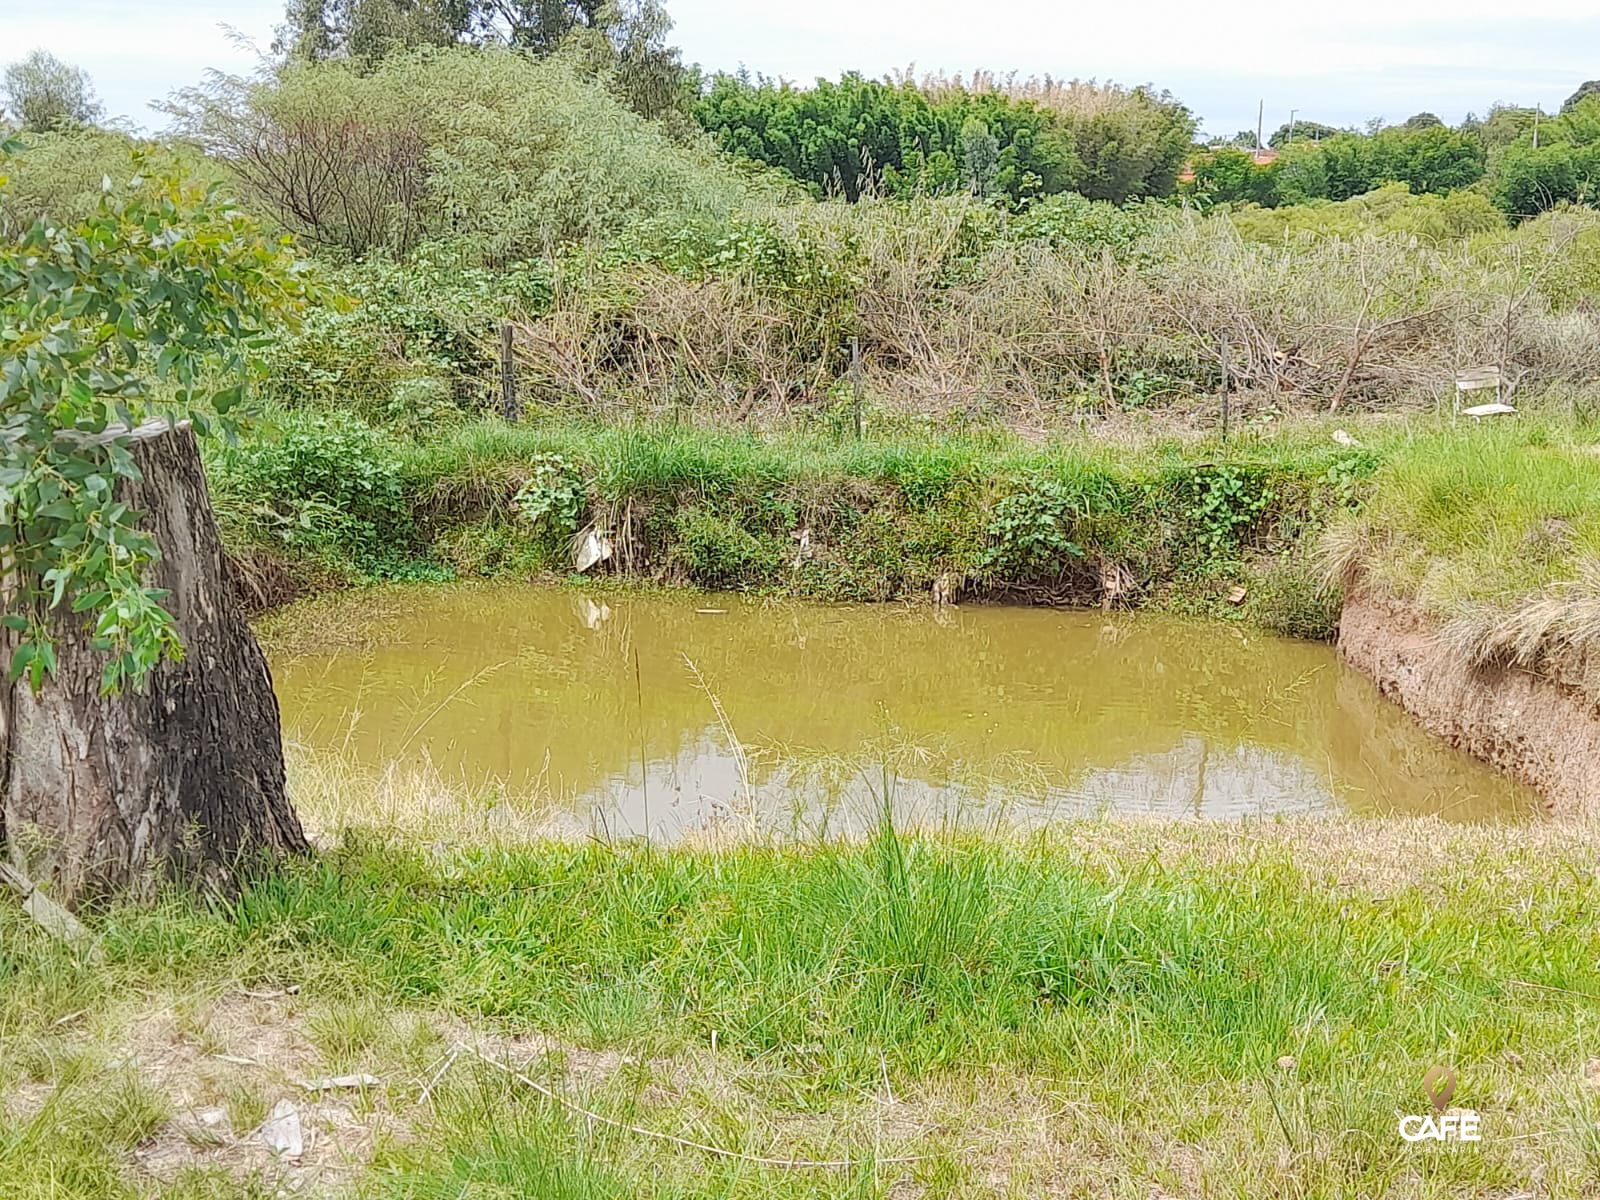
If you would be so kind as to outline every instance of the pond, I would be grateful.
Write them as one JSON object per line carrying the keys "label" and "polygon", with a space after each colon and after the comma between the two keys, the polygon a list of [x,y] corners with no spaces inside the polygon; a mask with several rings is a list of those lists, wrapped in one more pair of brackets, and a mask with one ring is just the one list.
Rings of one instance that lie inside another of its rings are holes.
{"label": "pond", "polygon": [[466,788],[548,806],[559,823],[602,834],[676,840],[688,831],[730,822],[788,835],[859,831],[890,807],[899,822],[1022,827],[1097,813],[1217,819],[1284,814],[1426,814],[1473,820],[1527,817],[1538,808],[1531,792],[1427,735],[1325,645],[1287,640],[1219,622],[1013,607],[826,606],[702,594],[594,591],[526,586],[441,585],[354,592],[290,618],[296,635],[268,643],[287,737],[316,753],[338,754],[367,767],[423,763]]}

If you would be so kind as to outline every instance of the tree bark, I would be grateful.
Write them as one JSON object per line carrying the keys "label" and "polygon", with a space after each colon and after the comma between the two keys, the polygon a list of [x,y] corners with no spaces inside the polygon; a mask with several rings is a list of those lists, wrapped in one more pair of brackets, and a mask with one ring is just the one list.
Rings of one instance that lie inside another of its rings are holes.
{"label": "tree bark", "polygon": [[144,478],[125,483],[120,497],[141,514],[163,555],[150,571],[152,585],[163,589],[183,646],[183,659],[158,666],[143,690],[106,698],[99,693],[105,656],[93,648],[81,617],[60,610],[51,614],[59,669],[36,695],[25,682],[0,685],[0,847],[14,866],[68,905],[107,891],[145,891],[166,878],[232,890],[251,869],[308,846],[286,794],[279,714],[267,664],[225,578],[223,554],[194,434],[186,425],[151,424],[133,431],[130,450]]}

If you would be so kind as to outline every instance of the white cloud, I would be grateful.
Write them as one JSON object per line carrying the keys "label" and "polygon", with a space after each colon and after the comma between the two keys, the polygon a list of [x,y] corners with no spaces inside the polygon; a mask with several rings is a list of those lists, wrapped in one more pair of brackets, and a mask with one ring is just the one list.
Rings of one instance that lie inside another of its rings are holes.
{"label": "white cloud", "polygon": [[266,47],[283,12],[280,0],[243,0],[225,5],[203,0],[126,0],[122,4],[97,0],[0,0],[0,62],[7,62],[40,47],[88,71],[110,113],[146,127],[159,125],[163,119],[147,107],[173,90],[199,82],[208,68],[247,73],[256,63],[251,51],[237,44],[224,25]]}

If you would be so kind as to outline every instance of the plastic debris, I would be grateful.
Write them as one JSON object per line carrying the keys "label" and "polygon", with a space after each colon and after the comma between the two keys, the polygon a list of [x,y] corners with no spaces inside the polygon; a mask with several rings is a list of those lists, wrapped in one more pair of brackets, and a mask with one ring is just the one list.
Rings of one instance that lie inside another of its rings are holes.
{"label": "plastic debris", "polygon": [[291,1159],[301,1157],[304,1152],[304,1138],[299,1113],[291,1101],[285,1099],[277,1102],[266,1121],[257,1129],[260,1140],[274,1153]]}
{"label": "plastic debris", "polygon": [[574,553],[574,567],[577,572],[584,573],[597,564],[609,560],[613,555],[613,548],[610,538],[598,531],[591,529],[579,541]]}
{"label": "plastic debris", "polygon": [[578,610],[579,619],[587,629],[594,630],[599,629],[612,615],[609,605],[603,603],[598,603],[587,597],[581,597],[579,601]]}

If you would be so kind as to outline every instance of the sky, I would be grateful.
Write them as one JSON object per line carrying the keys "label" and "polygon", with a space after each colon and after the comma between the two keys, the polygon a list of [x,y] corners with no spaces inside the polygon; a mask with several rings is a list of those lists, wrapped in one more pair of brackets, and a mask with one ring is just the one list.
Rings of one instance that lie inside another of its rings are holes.
{"label": "sky", "polygon": [[[1299,118],[1346,126],[1377,117],[1394,122],[1426,108],[1452,124],[1470,111],[1481,114],[1495,101],[1538,104],[1551,111],[1584,80],[1600,76],[1600,5],[1582,0],[1342,0],[1337,4],[1211,3],[1177,0],[1072,3],[1061,0],[799,0],[666,0],[685,59],[712,70],[740,68],[802,82],[852,69],[875,76],[896,70],[992,70],[1153,84],[1172,91],[1200,117],[1205,133],[1227,135],[1256,125],[1258,102],[1264,101],[1268,132],[1297,112]],[[0,0],[0,64],[40,46],[89,71],[110,114],[157,130],[164,119],[148,106],[174,89],[198,82],[208,68],[247,73],[256,61],[247,41],[265,49],[282,14],[282,0]]]}

